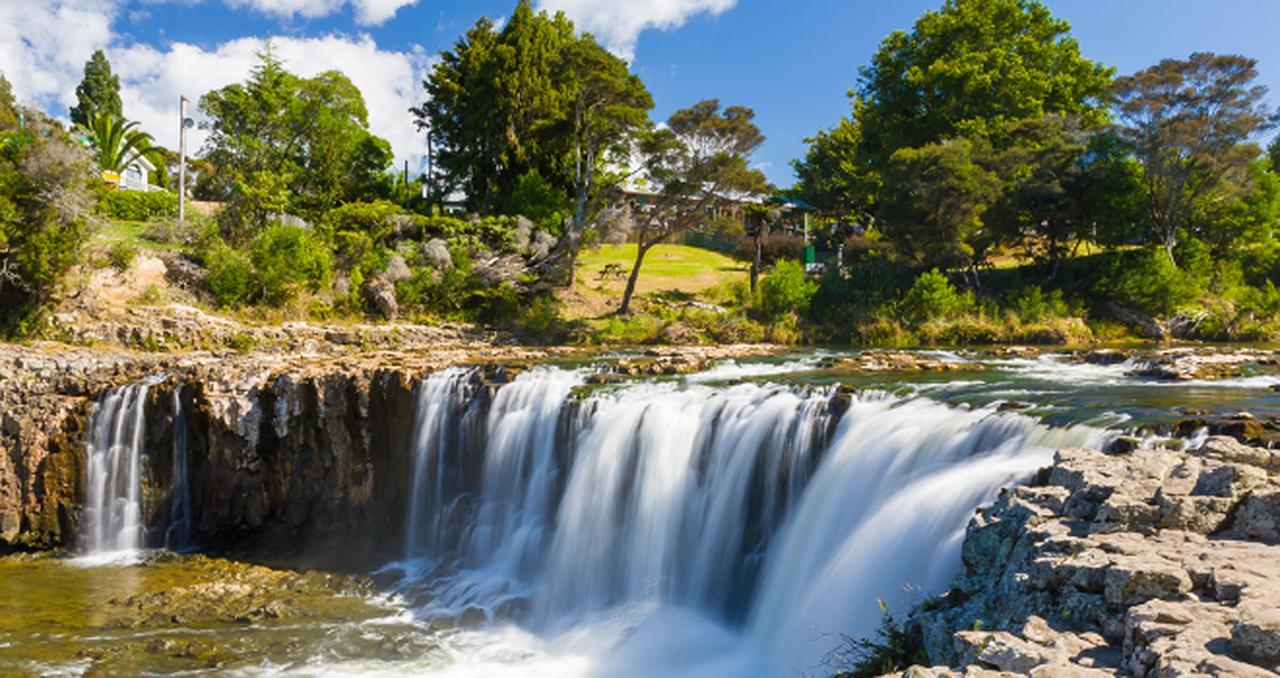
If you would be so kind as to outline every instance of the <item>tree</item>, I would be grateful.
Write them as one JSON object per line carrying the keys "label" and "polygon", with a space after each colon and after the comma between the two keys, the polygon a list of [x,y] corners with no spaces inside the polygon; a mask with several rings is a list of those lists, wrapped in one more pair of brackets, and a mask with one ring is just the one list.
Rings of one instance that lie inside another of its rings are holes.
{"label": "tree", "polygon": [[859,122],[843,117],[833,129],[820,131],[816,135],[805,140],[808,145],[805,157],[792,163],[798,180],[792,191],[795,196],[816,207],[822,214],[835,219],[866,220],[876,192],[879,188],[878,179],[856,156],[861,136]]}
{"label": "tree", "polygon": [[149,134],[138,129],[138,123],[126,121],[115,114],[99,111],[90,115],[86,128],[89,138],[94,150],[94,159],[103,171],[122,172],[141,156],[158,157],[157,149],[152,146],[153,140]]}
{"label": "tree", "polygon": [[1062,261],[1069,253],[1069,248],[1087,239],[1097,239],[1102,232],[1122,234],[1141,222],[1141,213],[1134,208],[1139,194],[1138,174],[1123,147],[1111,132],[1088,130],[1077,116],[1050,115],[1021,122],[1011,133],[1016,142],[994,162],[1005,186],[1002,196],[983,218],[1002,230],[1000,239],[1023,248],[1027,253],[1049,265],[1051,279],[1056,279]]}
{"label": "tree", "polygon": [[999,178],[978,161],[974,142],[967,139],[954,139],[917,148],[899,149],[892,157],[884,172],[884,184],[879,211],[879,227],[900,257],[926,268],[967,265],[977,286],[977,269],[992,238],[981,216],[1000,194]]}
{"label": "tree", "polygon": [[111,72],[110,64],[102,50],[97,50],[85,64],[83,79],[76,88],[77,104],[70,109],[70,117],[73,124],[90,127],[90,121],[96,113],[104,113],[119,118],[123,117],[119,78]]}
{"label": "tree", "polygon": [[342,74],[333,70],[305,80],[287,71],[268,45],[246,83],[233,84],[202,96],[199,108],[209,121],[202,124],[209,132],[199,184],[201,195],[222,197],[228,204],[222,213],[224,235],[242,243],[263,227],[273,214],[287,211],[315,219],[343,202],[377,196],[388,187],[385,176],[392,159],[390,145],[368,131],[367,110],[359,90]]}
{"label": "tree", "polygon": [[13,101],[7,81],[0,75],[0,333],[11,335],[24,333],[33,314],[50,299],[61,276],[78,261],[83,244],[88,237],[87,222],[93,200],[90,186],[93,180],[92,164],[84,149],[71,141],[56,123],[35,111],[18,108]]}
{"label": "tree", "polygon": [[440,146],[436,160],[445,175],[447,185],[465,187],[469,209],[489,213],[526,173],[535,169],[544,180],[567,192],[570,188],[570,134],[568,128],[571,79],[561,77],[566,48],[576,40],[572,23],[561,13],[535,12],[529,0],[521,0],[500,32],[491,20],[482,17],[451,50],[443,52],[424,84],[429,99],[421,106],[411,109],[419,128],[427,131]]}
{"label": "tree", "polygon": [[641,146],[645,181],[658,190],[651,203],[642,207],[636,218],[637,256],[627,282],[619,310],[620,315],[628,314],[644,257],[653,246],[699,225],[711,211],[728,203],[767,190],[767,183],[762,173],[749,167],[749,158],[764,141],[764,136],[754,122],[754,112],[747,107],[733,106],[722,109],[718,100],[705,100],[691,107],[673,112],[664,128],[652,132]]}
{"label": "tree", "polygon": [[562,269],[568,271],[571,284],[574,259],[588,227],[594,223],[601,210],[616,194],[616,189],[627,177],[626,173],[610,168],[621,166],[626,160],[638,135],[650,126],[648,112],[653,106],[652,97],[640,79],[629,72],[625,63],[601,47],[589,36],[583,36],[569,46],[564,55],[563,75],[566,89],[570,91],[570,122],[573,166],[571,184],[574,197],[574,212],[567,231],[557,244],[550,261],[565,264]]}
{"label": "tree", "polygon": [[948,0],[940,10],[924,13],[909,32],[896,31],[884,40],[869,66],[863,69],[856,92],[855,111],[860,126],[859,157],[873,170],[881,171],[900,148],[919,148],[954,137],[987,140],[997,151],[1004,148],[1010,128],[1019,121],[1056,113],[1081,117],[1087,125],[1099,124],[1107,119],[1103,99],[1113,71],[1081,56],[1078,43],[1069,36],[1069,23],[1055,17],[1037,0]]}
{"label": "tree", "polygon": [[1259,153],[1252,141],[1258,133],[1270,127],[1272,118],[1262,103],[1267,88],[1255,84],[1257,61],[1242,56],[1195,53],[1185,60],[1167,59],[1134,75],[1116,79],[1112,92],[1124,134],[1135,157],[1143,164],[1147,215],[1155,238],[1165,249],[1170,261],[1177,265],[1175,251],[1194,214],[1204,204],[1247,189],[1249,162]]}

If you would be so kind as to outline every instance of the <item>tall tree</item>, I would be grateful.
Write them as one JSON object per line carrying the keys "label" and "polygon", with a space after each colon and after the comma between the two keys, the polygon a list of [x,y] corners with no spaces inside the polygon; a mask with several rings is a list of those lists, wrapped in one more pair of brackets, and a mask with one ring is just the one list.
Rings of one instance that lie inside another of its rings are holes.
{"label": "tall tree", "polygon": [[863,69],[856,93],[856,113],[861,126],[860,155],[872,169],[883,169],[898,149],[919,147],[958,136],[987,140],[998,150],[1004,148],[1011,124],[1055,113],[1079,116],[1091,125],[1105,121],[1104,95],[1113,71],[1083,57],[1066,21],[1057,18],[1038,0],[947,0],[940,10],[927,12],[917,20],[911,32],[894,32],[884,40],[869,66]]}
{"label": "tall tree", "polygon": [[883,234],[903,259],[926,268],[968,266],[977,287],[977,267],[994,238],[981,217],[999,195],[1001,185],[997,174],[985,168],[973,141],[966,139],[954,139],[917,148],[903,148],[894,153],[884,173],[885,186],[879,206],[879,225]]}
{"label": "tall tree", "polygon": [[102,50],[97,50],[85,64],[83,79],[76,88],[77,104],[70,109],[70,117],[73,124],[89,127],[92,116],[97,113],[105,113],[119,118],[123,117],[119,78],[112,73],[110,64]]}
{"label": "tall tree", "polygon": [[749,167],[749,158],[766,139],[754,122],[754,111],[737,105],[722,109],[718,100],[705,100],[691,107],[674,112],[667,121],[666,127],[652,132],[642,145],[644,180],[658,192],[649,204],[642,206],[636,219],[637,256],[627,281],[619,311],[623,315],[628,315],[645,254],[656,245],[697,226],[706,219],[709,210],[766,190],[768,186],[764,174]]}
{"label": "tall tree", "polygon": [[804,158],[791,163],[798,179],[792,191],[797,197],[814,206],[823,214],[832,218],[865,221],[879,186],[879,178],[858,159],[857,151],[861,136],[861,129],[856,119],[842,118],[834,128],[820,131],[816,135],[805,140],[808,145]]}
{"label": "tall tree", "polygon": [[245,84],[237,83],[208,93],[200,100],[200,108],[209,121],[203,125],[210,131],[205,147],[208,170],[200,175],[203,195],[218,195],[230,203],[223,213],[225,234],[234,239],[245,238],[264,225],[271,214],[288,210],[314,219],[344,201],[367,197],[378,187],[392,160],[390,145],[368,131],[367,110],[359,90],[342,74],[333,70],[305,80],[287,71],[268,46]]}
{"label": "tall tree", "polygon": [[1125,135],[1134,154],[1143,165],[1148,217],[1156,240],[1163,245],[1171,261],[1176,265],[1175,251],[1196,210],[1205,203],[1237,191],[1249,181],[1248,166],[1259,150],[1252,140],[1272,124],[1272,117],[1262,103],[1268,88],[1255,84],[1257,61],[1242,56],[1193,53],[1187,60],[1167,59],[1134,75],[1116,79],[1112,92]]}
{"label": "tall tree", "polygon": [[554,186],[568,193],[571,171],[569,116],[572,83],[561,76],[566,48],[576,40],[573,25],[562,13],[535,12],[529,0],[521,0],[500,32],[489,18],[481,18],[451,50],[445,51],[425,82],[428,99],[422,106],[411,109],[419,126],[439,144],[437,161],[451,186],[465,186],[469,209],[491,212],[530,170]]}
{"label": "tall tree", "polygon": [[1008,244],[1021,247],[1026,253],[1049,266],[1051,279],[1056,279],[1062,260],[1082,242],[1131,232],[1134,225],[1142,223],[1142,213],[1137,208],[1140,196],[1139,173],[1113,132],[1086,129],[1077,116],[1048,115],[1038,119],[1024,121],[1011,131],[1015,141],[1011,148],[994,160],[994,168],[1005,187],[1002,195],[984,218],[1003,232],[996,237]]}
{"label": "tall tree", "polygon": [[585,233],[608,203],[616,197],[618,187],[627,179],[629,173],[616,169],[625,165],[639,135],[650,126],[648,112],[653,106],[652,97],[638,76],[630,73],[625,63],[599,45],[589,36],[581,36],[564,51],[561,73],[566,82],[562,85],[570,94],[570,117],[572,173],[571,180],[574,209],[572,220],[548,261],[568,273],[571,282],[574,260]]}

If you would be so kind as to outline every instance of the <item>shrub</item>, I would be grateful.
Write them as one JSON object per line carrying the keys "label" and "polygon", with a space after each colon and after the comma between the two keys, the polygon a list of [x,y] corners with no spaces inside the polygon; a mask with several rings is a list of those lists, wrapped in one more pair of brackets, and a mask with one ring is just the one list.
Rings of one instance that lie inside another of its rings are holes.
{"label": "shrub", "polygon": [[803,266],[796,260],[782,260],[773,269],[760,283],[760,310],[768,317],[776,319],[790,313],[801,315],[806,312],[812,299],[818,288],[817,284],[806,276]]}
{"label": "shrub", "polygon": [[1022,322],[1036,323],[1055,318],[1065,317],[1071,314],[1071,310],[1064,298],[1061,290],[1053,290],[1047,294],[1037,284],[1022,289],[1013,300],[1012,306]]}
{"label": "shrub", "polygon": [[[762,264],[767,266],[786,259],[801,261],[804,257],[807,246],[802,236],[782,234],[774,234],[766,237],[761,244],[761,256]],[[754,257],[754,242],[749,238],[742,238],[733,251],[733,255],[737,260],[751,262]]]}
{"label": "shrub", "polygon": [[137,248],[130,244],[125,242],[116,242],[110,248],[108,252],[108,260],[111,266],[121,273],[125,272],[130,268],[138,253]]}
{"label": "shrub", "polygon": [[561,190],[544,180],[537,170],[531,170],[518,178],[517,182],[504,202],[504,211],[509,215],[526,217],[542,228],[554,234],[559,234],[563,229],[564,219],[570,214],[571,204],[568,196]]}
{"label": "shrub", "polygon": [[405,226],[414,224],[421,219],[408,215],[400,206],[382,200],[371,202],[358,202],[348,203],[333,209],[326,213],[322,222],[324,232],[331,238],[337,237],[345,232],[360,234],[375,242],[381,242],[401,233]]}
{"label": "shrub", "polygon": [[130,221],[145,221],[162,218],[175,218],[178,213],[178,199],[176,194],[166,191],[149,191],[113,190],[104,194],[99,205],[100,211],[109,218]]}
{"label": "shrub", "polygon": [[269,227],[255,238],[250,248],[257,287],[264,301],[274,304],[284,303],[293,299],[302,288],[315,292],[328,283],[331,273],[331,257],[326,248],[305,229],[292,226],[274,225]]}
{"label": "shrub", "polygon": [[217,305],[221,307],[232,307],[242,303],[248,299],[253,279],[252,263],[245,253],[229,246],[220,239],[215,239],[204,248],[203,259],[207,272],[205,282]]}
{"label": "shrub", "polygon": [[1176,268],[1161,248],[1146,248],[1115,259],[1099,283],[1099,290],[1118,303],[1155,315],[1166,315],[1182,307],[1195,303],[1202,293],[1201,287],[1195,276]]}
{"label": "shrub", "polygon": [[974,301],[972,294],[959,292],[944,274],[935,269],[918,276],[898,306],[907,319],[916,323],[922,323],[932,320],[946,320],[973,309]]}

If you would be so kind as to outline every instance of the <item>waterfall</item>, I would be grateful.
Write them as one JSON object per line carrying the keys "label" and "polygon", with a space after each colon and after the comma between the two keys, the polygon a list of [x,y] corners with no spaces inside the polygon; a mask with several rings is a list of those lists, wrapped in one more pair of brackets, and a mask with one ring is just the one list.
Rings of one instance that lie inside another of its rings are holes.
{"label": "waterfall", "polygon": [[470,416],[473,371],[459,368],[452,368],[431,375],[417,388],[413,446],[413,468],[406,526],[406,550],[409,557],[431,556],[438,557],[443,555],[450,523],[451,507],[447,505],[446,487],[450,480],[448,472],[455,470],[459,456],[456,451],[465,447],[464,435]]}
{"label": "waterfall", "polygon": [[182,403],[182,394],[183,388],[180,384],[174,391],[172,397],[172,428],[173,450],[172,483],[173,489],[170,501],[170,518],[165,537],[165,547],[169,549],[180,549],[189,545],[193,521],[188,454],[188,434],[186,413]]}
{"label": "waterfall", "polygon": [[632,383],[578,396],[582,372],[537,367],[484,396],[469,371],[449,370],[429,377],[419,386],[412,497],[407,518],[409,554],[431,564],[413,571],[430,593],[418,613],[516,621],[532,631],[585,644],[576,628],[611,628],[636,615],[648,619],[615,636],[615,654],[647,665],[654,657],[690,654],[690,647],[738,645],[764,657],[765,672],[815,670],[840,634],[869,636],[881,620],[880,600],[896,615],[942,589],[960,568],[959,551],[965,527],[977,507],[1050,462],[1055,448],[1099,444],[1103,431],[1083,426],[1054,428],[1024,414],[946,405],[932,400],[866,392],[843,401],[834,388],[748,383],[720,387],[699,379]]}
{"label": "waterfall", "polygon": [[87,502],[84,510],[82,540],[88,555],[114,554],[127,555],[137,551],[142,544],[144,528],[141,522],[141,464],[147,395],[155,379],[107,391],[95,405],[89,420],[90,436],[87,447]]}

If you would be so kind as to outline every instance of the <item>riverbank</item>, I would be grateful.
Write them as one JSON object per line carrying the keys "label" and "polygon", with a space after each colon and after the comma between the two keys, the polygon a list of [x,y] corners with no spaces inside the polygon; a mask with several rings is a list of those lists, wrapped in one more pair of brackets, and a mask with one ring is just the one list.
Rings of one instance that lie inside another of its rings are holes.
{"label": "riverbank", "polygon": [[1061,450],[1031,485],[1006,490],[992,506],[980,510],[967,529],[963,549],[964,573],[945,594],[926,603],[910,621],[933,662],[960,669],[912,669],[903,676],[976,675],[989,670],[1025,675],[1272,675],[1280,666],[1280,525],[1280,451],[1242,445],[1234,439],[1214,437],[1192,450],[1138,450],[1111,455],[1093,450]]}

